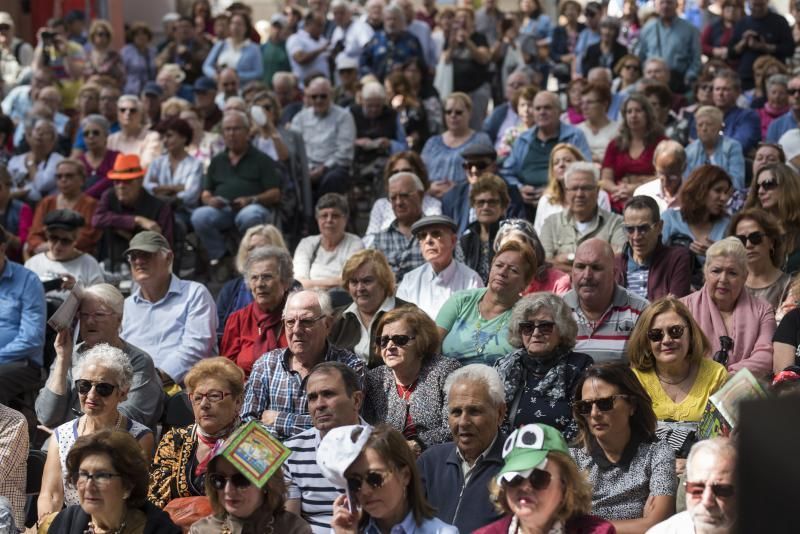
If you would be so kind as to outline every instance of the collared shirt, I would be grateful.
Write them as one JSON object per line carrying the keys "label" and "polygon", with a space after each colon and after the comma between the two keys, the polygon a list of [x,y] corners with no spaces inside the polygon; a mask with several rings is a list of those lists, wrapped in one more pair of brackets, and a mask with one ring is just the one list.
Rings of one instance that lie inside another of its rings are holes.
{"label": "collared shirt", "polygon": [[0,273],[0,365],[12,362],[26,361],[40,367],[43,363],[42,351],[44,344],[46,313],[46,308],[43,285],[35,273],[20,265],[6,259],[4,268]]}
{"label": "collared shirt", "polygon": [[293,57],[296,52],[310,52],[320,49],[325,42],[324,36],[320,35],[319,39],[315,39],[305,30],[301,29],[288,38],[286,44],[286,50],[288,54],[293,73],[297,78],[301,87],[302,87],[307,76],[315,72],[322,74],[326,78],[330,78],[329,55],[328,51],[318,54],[311,62],[304,64],[298,63]]}
{"label": "collared shirt", "polygon": [[425,263],[424,257],[422,255],[418,240],[413,236],[409,237],[400,232],[396,219],[390,224],[389,228],[376,234],[371,247],[382,252],[385,256],[396,277],[398,283],[402,282],[404,275],[410,271]]}
{"label": "collared shirt", "polygon": [[479,465],[482,460],[486,458],[494,446],[498,436],[496,435],[490,444],[475,460],[471,465],[456,445],[455,450],[456,454],[461,464],[461,467],[464,478],[464,487],[468,484],[470,478],[475,468]]}
{"label": "collared shirt", "polygon": [[645,299],[647,299],[648,283],[650,267],[649,262],[642,264],[637,263],[632,255],[628,257],[627,266],[627,290]]}
{"label": "collared shirt", "polygon": [[182,201],[188,207],[197,206],[201,191],[204,171],[202,162],[190,155],[180,160],[173,173],[171,166],[169,155],[164,155],[155,159],[152,164],[148,167],[144,182],[144,186],[151,194],[157,186],[174,185],[183,185],[184,189],[175,196]]}
{"label": "collared shirt", "polygon": [[680,202],[678,194],[674,196],[670,199],[668,199],[662,187],[661,180],[657,178],[638,186],[634,192],[634,196],[644,195],[653,198],[659,206],[660,212],[662,214],[670,209],[678,209],[680,206]]}
{"label": "collared shirt", "polygon": [[374,315],[368,326],[362,322],[355,302],[352,303],[344,310],[343,315],[349,314],[354,316],[359,324],[361,336],[358,342],[353,349],[353,352],[363,359],[365,362],[369,360],[370,354],[370,333],[374,322],[379,319],[381,311],[386,312],[393,310],[396,306],[395,297],[390,295],[383,302]]}
{"label": "collared shirt", "polygon": [[736,140],[720,134],[712,155],[708,155],[702,142],[698,139],[690,143],[685,149],[686,159],[686,168],[684,176],[688,176],[693,170],[702,165],[715,165],[726,171],[731,178],[735,189],[740,191],[745,189],[745,162],[741,144]]}
{"label": "collared shirt", "polygon": [[435,318],[442,306],[455,292],[465,289],[479,288],[484,287],[481,277],[472,269],[458,261],[452,260],[448,266],[440,272],[436,273],[430,263],[427,262],[406,274],[397,288],[397,297],[414,304],[431,317]]}
{"label": "collared shirt", "polygon": [[391,39],[384,30],[380,30],[375,33],[370,41],[366,44],[360,57],[360,69],[361,75],[373,74],[381,80],[399,66],[414,58],[425,60],[423,49],[418,39],[408,31],[403,31]]}
{"label": "collared shirt", "polygon": [[323,165],[329,169],[335,166],[342,166],[349,167],[353,160],[356,131],[355,121],[349,111],[337,105],[331,105],[327,114],[323,116],[317,115],[312,107],[304,108],[292,119],[291,128],[302,135],[308,158],[309,165]]}
{"label": "collared shirt", "polygon": [[203,183],[203,189],[209,191],[216,196],[220,196],[230,201],[238,197],[258,195],[270,189],[281,187],[281,180],[274,162],[265,154],[250,144],[245,152],[235,165],[231,162],[228,149],[212,158]]}
{"label": "collared shirt", "polygon": [[121,336],[127,342],[138,347],[151,356],[156,367],[166,373],[177,383],[182,382],[185,375],[195,363],[216,353],[216,338],[217,320],[216,305],[209,291],[202,285],[192,281],[183,280],[172,274],[167,294],[156,302],[150,302],[143,297],[139,288],[125,300]]}
{"label": "collared shirt", "polygon": [[[390,534],[458,534],[457,528],[447,524],[435,517],[423,520],[421,524],[417,525],[414,518],[413,511],[409,511],[401,523],[393,526],[390,531]],[[364,530],[364,534],[381,534],[382,530],[378,527],[373,518],[370,518],[368,524]]]}
{"label": "collared shirt", "polygon": [[665,25],[661,18],[656,18],[645,25],[640,34],[640,44],[639,57],[643,62],[650,58],[657,57],[666,61],[670,69],[681,74],[685,80],[692,80],[697,78],[701,65],[701,52],[699,31],[691,24],[676,16],[672,19],[671,24]]}
{"label": "collared shirt", "polygon": [[540,237],[547,257],[552,258],[560,254],[567,254],[574,253],[580,243],[591,238],[598,238],[610,243],[615,250],[621,250],[627,240],[623,230],[623,220],[620,215],[598,208],[594,217],[581,229],[581,226],[568,209],[552,215],[545,220]]}
{"label": "collared shirt", "polygon": [[[241,411],[241,416],[244,421],[260,420],[263,411],[268,410],[278,411],[278,415],[273,425],[268,425],[266,429],[281,439],[300,433],[312,426],[312,421],[308,411],[308,403],[305,390],[306,378],[301,378],[300,374],[291,368],[292,353],[290,348],[272,350],[262,356],[254,365],[246,387],[244,402]],[[363,385],[365,370],[364,361],[352,352],[327,344],[322,361],[338,361],[347,365],[355,370]]]}
{"label": "collared shirt", "polygon": [[29,442],[28,425],[24,416],[19,412],[0,404],[0,496],[8,498],[12,509],[15,522],[18,527],[23,527],[25,521],[26,483],[26,471]]}
{"label": "collared shirt", "polygon": [[623,361],[625,356],[627,343],[640,314],[650,304],[647,300],[632,293],[619,286],[615,285],[612,301],[602,317],[596,322],[588,319],[581,307],[575,289],[571,290],[562,297],[567,305],[571,307],[578,326],[577,342],[573,350],[590,355],[596,363]]}

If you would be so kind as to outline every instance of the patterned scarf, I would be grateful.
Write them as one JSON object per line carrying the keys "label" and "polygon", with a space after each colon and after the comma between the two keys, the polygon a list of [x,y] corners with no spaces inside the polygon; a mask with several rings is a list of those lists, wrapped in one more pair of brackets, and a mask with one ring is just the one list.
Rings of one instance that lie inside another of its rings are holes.
{"label": "patterned scarf", "polygon": [[196,435],[199,441],[210,448],[209,452],[200,462],[195,469],[194,475],[198,477],[206,472],[208,464],[215,455],[226,439],[241,423],[241,419],[237,416],[231,424],[214,434],[210,434],[202,430],[199,425],[195,425],[196,431]]}

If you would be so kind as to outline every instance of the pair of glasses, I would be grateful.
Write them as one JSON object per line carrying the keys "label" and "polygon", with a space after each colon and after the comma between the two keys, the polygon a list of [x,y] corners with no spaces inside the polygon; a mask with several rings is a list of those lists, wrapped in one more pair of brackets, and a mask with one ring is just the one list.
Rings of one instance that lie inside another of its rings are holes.
{"label": "pair of glasses", "polygon": [[524,336],[532,336],[537,330],[542,335],[550,335],[553,331],[556,323],[552,321],[543,321],[537,322],[527,321],[519,322],[519,331]]}
{"label": "pair of glasses", "polygon": [[500,200],[496,198],[490,199],[479,199],[475,200],[475,207],[479,208],[484,207],[498,207],[500,204]]}
{"label": "pair of glasses", "polygon": [[318,317],[284,319],[284,324],[287,329],[297,329],[301,328],[306,330],[312,328],[317,321],[324,317],[324,315],[316,316]]}
{"label": "pair of glasses", "polygon": [[138,108],[118,108],[118,112],[124,114],[126,113],[135,114],[138,112]]}
{"label": "pair of glasses", "polygon": [[85,130],[84,133],[84,137],[97,137],[101,136],[103,132],[99,130]]}
{"label": "pair of glasses", "polygon": [[141,260],[146,262],[151,260],[155,253],[138,250],[132,250],[127,255],[127,261],[130,263]]}
{"label": "pair of glasses", "polygon": [[800,94],[800,88],[789,88],[787,91],[787,93],[791,95],[795,95]]}
{"label": "pair of glasses", "polygon": [[757,190],[771,191],[777,188],[778,184],[776,180],[766,180],[757,184]]}
{"label": "pair of glasses", "polygon": [[346,478],[348,489],[354,494],[359,492],[362,488],[364,482],[374,489],[379,489],[384,485],[393,472],[389,471],[368,471],[365,476],[352,476]]}
{"label": "pair of glasses", "polygon": [[446,115],[451,115],[460,116],[464,114],[464,110],[454,109],[448,109],[444,111]]}
{"label": "pair of glasses", "polygon": [[94,382],[84,379],[77,379],[74,383],[77,390],[80,395],[88,395],[90,391],[94,388],[97,394],[103,397],[109,397],[117,386],[109,383],[101,382]]}
{"label": "pair of glasses", "polygon": [[209,480],[212,486],[216,490],[223,490],[229,481],[236,488],[242,489],[251,485],[250,480],[240,473],[236,473],[228,477],[218,473],[209,474]]}
{"label": "pair of glasses", "polygon": [[711,91],[712,89],[712,85],[708,84],[703,84],[705,85],[700,85],[699,88],[701,90],[707,91]]}
{"label": "pair of glasses", "polygon": [[503,484],[507,487],[516,488],[522,485],[525,481],[529,482],[534,490],[542,491],[548,488],[551,482],[552,478],[551,474],[547,471],[534,468],[530,475],[527,478],[519,475],[514,476],[510,481],[503,481]]}
{"label": "pair of glasses", "polygon": [[75,239],[67,237],[47,236],[47,241],[54,244],[60,244],[64,246],[67,246],[75,242]]}
{"label": "pair of glasses", "polygon": [[756,246],[762,243],[765,236],[764,232],[757,231],[746,235],[742,234],[737,234],[735,237],[740,240],[742,244],[746,246],[748,241]]}
{"label": "pair of glasses", "polygon": [[[681,339],[685,331],[685,326],[681,325],[673,325],[666,328],[666,334],[672,339]],[[647,331],[647,336],[650,341],[655,343],[660,342],[665,338],[665,329],[655,328]]]}
{"label": "pair of glasses", "polygon": [[229,392],[225,392],[217,390],[210,390],[205,393],[201,393],[197,392],[190,395],[191,402],[194,404],[200,404],[205,399],[214,404],[221,402],[227,396],[232,394]]}
{"label": "pair of glasses", "polygon": [[111,312],[92,312],[94,313],[86,312],[80,312],[79,316],[81,321],[85,321],[91,319],[98,320],[102,320],[115,314]]}
{"label": "pair of glasses", "polygon": [[113,478],[122,476],[120,474],[102,471],[94,473],[90,473],[86,471],[80,471],[72,475],[73,484],[82,486],[86,485],[91,479],[99,487],[107,487]]}
{"label": "pair of glasses", "polygon": [[686,489],[686,493],[690,495],[694,498],[700,498],[704,494],[706,487],[710,487],[714,496],[720,498],[729,498],[733,496],[735,492],[734,486],[731,484],[723,484],[719,483],[707,484],[703,482],[690,482],[686,481],[684,485]]}
{"label": "pair of glasses", "polygon": [[625,232],[629,235],[640,234],[646,234],[650,232],[654,226],[652,223],[645,223],[647,224],[635,225],[631,225],[623,224],[623,228]]}
{"label": "pair of glasses", "polygon": [[318,94],[314,95],[309,95],[309,98],[314,101],[323,101],[327,99],[329,95],[325,94]]}
{"label": "pair of glasses", "polygon": [[382,336],[378,339],[378,343],[381,348],[386,348],[390,341],[397,347],[402,347],[406,346],[409,342],[415,339],[415,336],[401,335],[394,335],[390,336]]}
{"label": "pair of glasses", "polygon": [[578,413],[585,416],[590,414],[594,405],[596,405],[599,411],[604,412],[610,411],[614,408],[615,400],[619,398],[627,399],[627,395],[618,394],[620,395],[614,395],[607,397],[590,400],[582,400],[574,402],[573,405]]}
{"label": "pair of glasses", "polygon": [[426,241],[429,236],[435,240],[441,240],[444,236],[445,232],[440,229],[428,230],[423,230],[417,231],[416,236],[418,241],[422,242]]}
{"label": "pair of glasses", "polygon": [[487,161],[476,161],[472,162],[463,162],[462,166],[464,170],[469,171],[474,167],[480,172],[488,168],[492,163]]}

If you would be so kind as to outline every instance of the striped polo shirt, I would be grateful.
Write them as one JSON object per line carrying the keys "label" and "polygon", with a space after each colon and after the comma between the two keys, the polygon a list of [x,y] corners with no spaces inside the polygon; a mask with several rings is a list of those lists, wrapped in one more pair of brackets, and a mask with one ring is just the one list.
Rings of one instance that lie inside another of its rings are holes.
{"label": "striped polo shirt", "polygon": [[626,361],[626,344],[641,313],[649,304],[647,300],[628,291],[619,285],[615,285],[612,303],[599,321],[593,322],[588,319],[579,305],[577,293],[574,289],[564,295],[563,300],[573,310],[573,314],[578,326],[577,342],[574,351],[589,354],[596,363],[619,361]]}

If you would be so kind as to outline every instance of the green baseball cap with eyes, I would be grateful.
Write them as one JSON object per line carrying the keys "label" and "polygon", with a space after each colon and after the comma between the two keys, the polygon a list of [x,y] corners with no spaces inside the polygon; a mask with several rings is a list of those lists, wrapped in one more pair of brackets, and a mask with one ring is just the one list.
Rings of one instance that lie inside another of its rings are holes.
{"label": "green baseball cap with eyes", "polygon": [[503,448],[502,455],[505,463],[498,475],[498,483],[504,481],[510,481],[516,476],[528,477],[534,468],[543,468],[546,459],[549,452],[557,451],[569,455],[567,443],[562,435],[557,429],[545,424],[529,424],[521,427],[514,431],[506,440]]}

